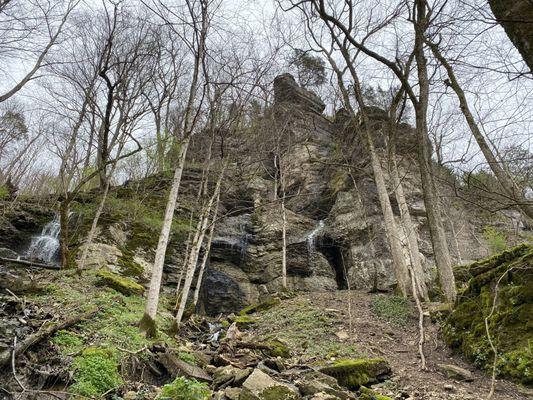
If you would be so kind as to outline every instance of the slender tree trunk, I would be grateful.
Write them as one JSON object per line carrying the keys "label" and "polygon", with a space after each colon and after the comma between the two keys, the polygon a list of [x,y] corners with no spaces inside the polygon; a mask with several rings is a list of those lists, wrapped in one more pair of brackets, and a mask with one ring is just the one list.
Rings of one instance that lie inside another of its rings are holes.
{"label": "slender tree trunk", "polygon": [[440,204],[433,175],[427,128],[427,113],[429,97],[429,80],[427,70],[427,62],[424,52],[424,33],[427,24],[426,3],[422,0],[416,0],[416,19],[414,23],[415,35],[415,57],[417,65],[419,87],[419,101],[415,104],[416,124],[416,130],[418,141],[418,154],[420,173],[424,196],[424,200],[434,255],[438,271],[441,288],[445,297],[448,302],[455,302],[457,294],[448,246],[441,215]]}
{"label": "slender tree trunk", "polygon": [[[370,128],[370,121],[366,112],[365,105],[358,76],[346,48],[341,47],[341,51],[352,77],[356,100],[359,106],[360,112],[363,119],[363,130],[362,135],[370,157],[371,165],[377,189],[378,196],[384,219],[385,232],[390,249],[393,262],[394,273],[398,283],[398,289],[403,296],[407,295],[409,286],[409,273],[407,265],[402,249],[398,228],[395,220],[386,185],[381,164],[374,145]],[[328,58],[336,73],[339,86],[343,95],[344,101],[351,115],[355,117],[355,111],[351,105],[348,93],[342,79],[342,74],[330,56]]]}
{"label": "slender tree trunk", "polygon": [[199,254],[207,228],[208,218],[215,199],[219,197],[222,180],[226,166],[225,163],[221,171],[215,187],[215,193],[211,196],[199,221],[197,233],[195,240],[192,245],[187,269],[181,297],[180,305],[178,309],[175,322],[177,328],[180,325],[185,309],[191,284],[193,279]]}
{"label": "slender tree trunk", "polygon": [[200,267],[196,286],[193,297],[193,306],[197,307],[196,306],[199,298],[199,294],[201,287],[203,276],[207,263],[209,259],[211,245],[214,234],[215,226],[218,212],[218,208],[220,199],[220,192],[217,197],[210,228],[208,239]]}
{"label": "slender tree trunk", "polygon": [[160,288],[166,252],[168,244],[173,217],[176,204],[188,148],[190,139],[187,135],[182,142],[180,148],[177,168],[176,168],[166,208],[162,227],[159,239],[154,262],[147,299],[145,312],[140,324],[140,329],[148,336],[155,336],[155,319],[158,305]]}
{"label": "slender tree trunk", "polygon": [[461,111],[463,114],[471,132],[484,156],[491,170],[494,174],[506,194],[512,199],[528,218],[533,219],[533,203],[529,200],[525,198],[522,192],[511,177],[498,161],[483,134],[479,128],[470,109],[465,93],[459,83],[451,65],[441,53],[436,44],[432,43],[428,40],[426,41],[435,56],[446,70],[449,78],[449,84],[456,94],[459,101]]}
{"label": "slender tree trunk", "polygon": [[61,266],[64,268],[68,267],[69,253],[68,243],[69,239],[69,205],[70,201],[67,197],[60,202],[60,217],[59,215],[60,223],[60,246]]}
{"label": "slender tree trunk", "polygon": [[397,201],[399,206],[402,223],[406,234],[412,267],[412,271],[416,289],[420,297],[429,302],[429,296],[424,277],[424,272],[421,261],[418,243],[418,237],[416,228],[412,220],[399,174],[396,160],[394,154],[392,154],[391,164],[391,177],[394,188]]}

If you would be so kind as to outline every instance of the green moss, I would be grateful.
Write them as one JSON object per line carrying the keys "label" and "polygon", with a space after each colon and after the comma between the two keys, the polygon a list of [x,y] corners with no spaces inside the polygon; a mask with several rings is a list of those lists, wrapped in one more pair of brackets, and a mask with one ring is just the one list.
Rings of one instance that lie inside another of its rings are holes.
{"label": "green moss", "polygon": [[387,361],[379,358],[375,359],[363,358],[351,359],[337,361],[331,365],[321,368],[321,372],[336,378],[339,384],[353,390],[365,385],[378,382],[389,375],[391,371]]}
{"label": "green moss", "polygon": [[114,355],[111,351],[100,348],[88,348],[83,351],[81,355],[75,358],[73,364],[74,373],[73,377],[75,382],[70,388],[70,392],[89,397],[98,397],[122,384],[122,379],[118,372],[118,363]]}
{"label": "green moss", "polygon": [[508,378],[529,385],[533,384],[531,343],[533,343],[533,281],[533,246],[525,244],[466,266],[456,268],[458,281],[463,284],[456,307],[443,325],[443,335],[447,343],[453,348],[467,356],[478,367],[491,371],[494,360],[494,354],[488,341],[485,324],[485,318],[490,315],[495,298],[497,282],[498,283],[497,298],[494,311],[488,322],[490,334],[494,344],[498,351],[497,366],[497,376]]}
{"label": "green moss", "polygon": [[177,353],[177,355],[179,359],[192,365],[197,365],[197,361],[194,355],[190,353],[186,352],[181,352],[181,351]]}
{"label": "green moss", "polygon": [[117,261],[117,263],[120,267],[120,271],[122,275],[130,277],[141,277],[144,273],[144,268],[138,263],[134,261],[134,258],[132,253],[126,250],[122,250],[122,255]]}
{"label": "green moss", "polygon": [[60,330],[54,335],[51,342],[60,347],[60,350],[63,355],[74,353],[82,349],[84,343],[83,339],[73,332],[64,330]]}
{"label": "green moss", "polygon": [[360,393],[361,393],[360,397],[357,399],[362,400],[392,400],[391,398],[387,396],[381,395],[372,390],[362,386],[360,389]]}
{"label": "green moss", "polygon": [[193,379],[189,380],[183,377],[178,377],[171,383],[163,386],[161,393],[157,398],[159,400],[208,400],[211,396],[211,391],[206,383],[201,383]]}
{"label": "green moss", "polygon": [[256,319],[253,318],[248,315],[240,315],[232,317],[229,319],[236,324],[239,329],[247,329],[251,327],[252,325],[256,323]]}
{"label": "green moss", "polygon": [[110,287],[125,295],[141,295],[144,291],[144,287],[136,282],[128,278],[122,277],[116,274],[106,270],[100,270],[97,274],[98,279],[98,284]]}
{"label": "green moss", "polygon": [[272,340],[264,341],[260,343],[261,346],[265,346],[264,352],[270,356],[275,357],[290,358],[291,354],[290,350],[286,344],[279,340],[274,339]]}
{"label": "green moss", "polygon": [[241,310],[238,314],[242,316],[251,314],[268,310],[273,307],[281,303],[280,299],[276,298],[272,298],[263,302],[251,305]]}
{"label": "green moss", "polygon": [[379,295],[372,298],[371,308],[374,314],[380,318],[399,326],[404,326],[408,323],[410,315],[410,311],[408,302],[406,298],[399,296],[391,296]]}

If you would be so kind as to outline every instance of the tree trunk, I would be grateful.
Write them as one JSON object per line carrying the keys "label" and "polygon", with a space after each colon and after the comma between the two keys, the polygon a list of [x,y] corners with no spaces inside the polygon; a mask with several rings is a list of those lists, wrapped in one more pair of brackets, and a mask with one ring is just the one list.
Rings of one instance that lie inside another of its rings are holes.
{"label": "tree trunk", "polygon": [[69,254],[68,244],[69,238],[69,205],[70,201],[68,197],[60,201],[60,246],[61,264],[63,268],[68,268]]}
{"label": "tree trunk", "polygon": [[199,298],[199,294],[203,278],[203,276],[207,263],[209,259],[211,245],[214,234],[215,226],[218,212],[218,208],[220,199],[220,193],[217,197],[210,228],[210,231],[202,260],[200,267],[196,286],[193,297],[193,306],[197,307],[196,306]]}
{"label": "tree trunk", "polygon": [[155,319],[157,311],[162,276],[164,263],[174,212],[176,204],[188,148],[190,140],[188,136],[182,141],[179,154],[178,165],[175,172],[165,212],[163,224],[160,234],[153,267],[147,299],[145,312],[140,324],[140,329],[147,335],[152,337],[155,333]]}
{"label": "tree trunk", "polygon": [[439,201],[433,175],[427,128],[427,113],[429,97],[429,80],[427,72],[427,61],[424,53],[423,40],[427,22],[425,1],[417,0],[416,5],[417,16],[414,23],[415,35],[415,57],[417,64],[417,68],[419,87],[419,101],[415,104],[416,124],[416,130],[418,141],[418,158],[425,205],[434,255],[438,271],[441,288],[445,297],[448,302],[454,302],[457,294],[448,246],[442,220]]}
{"label": "tree trunk", "polygon": [[418,237],[416,228],[412,220],[399,174],[397,164],[394,153],[393,152],[391,162],[391,175],[392,183],[395,189],[396,198],[399,206],[402,223],[405,231],[410,255],[413,277],[418,295],[426,301],[429,301],[429,296],[424,277],[424,271],[421,263],[418,242]]}
{"label": "tree trunk", "polygon": [[215,192],[209,200],[198,224],[197,234],[192,246],[187,269],[181,297],[180,305],[178,309],[175,322],[178,328],[184,313],[190,288],[196,267],[199,253],[202,245],[206,230],[210,212],[213,206],[214,200],[220,195],[220,189],[226,166],[226,163],[222,168],[216,184]]}
{"label": "tree trunk", "polygon": [[460,85],[450,64],[442,54],[436,45],[426,40],[433,53],[446,70],[449,78],[450,85],[456,94],[460,104],[460,108],[474,137],[490,168],[505,192],[518,206],[529,219],[533,220],[533,203],[524,197],[520,189],[513,180],[511,176],[508,174],[497,160],[483,134],[479,128],[469,107],[466,96]]}

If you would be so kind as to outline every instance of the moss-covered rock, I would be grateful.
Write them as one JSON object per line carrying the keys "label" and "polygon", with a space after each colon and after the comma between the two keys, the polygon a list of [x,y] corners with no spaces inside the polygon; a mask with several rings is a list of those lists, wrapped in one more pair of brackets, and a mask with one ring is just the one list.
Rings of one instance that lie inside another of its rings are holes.
{"label": "moss-covered rock", "polygon": [[486,333],[485,318],[490,317],[488,321],[489,331],[494,344],[498,351],[497,372],[500,377],[505,377],[527,385],[533,385],[533,318],[533,245],[523,244],[486,259],[469,265],[456,268],[456,275],[462,286],[458,302],[455,309],[446,320],[443,327],[444,338],[449,345],[467,356],[477,367],[489,370],[493,366],[494,356]]}
{"label": "moss-covered rock", "polygon": [[125,295],[142,295],[144,291],[144,287],[131,279],[121,276],[109,271],[105,270],[100,270],[97,274],[98,281],[96,282],[100,285],[107,286],[116,290],[121,293]]}
{"label": "moss-covered rock", "polygon": [[366,358],[360,358],[358,359],[351,359],[341,360],[320,369],[321,372],[336,378],[339,384],[350,389],[355,390],[365,385],[372,384],[385,380],[392,373],[388,362],[384,359],[378,358],[374,359]]}
{"label": "moss-covered rock", "polygon": [[239,312],[239,315],[243,316],[263,311],[265,311],[277,305],[281,302],[279,298],[272,298],[263,302],[255,304],[253,304],[243,309]]}
{"label": "moss-covered rock", "polygon": [[242,330],[250,328],[252,325],[256,323],[256,319],[253,318],[248,315],[237,315],[239,316],[230,317],[229,319],[236,324],[238,328]]}
{"label": "moss-covered rock", "polygon": [[360,388],[360,395],[359,400],[392,400],[390,397],[382,395],[379,394],[374,391],[363,386],[363,387]]}

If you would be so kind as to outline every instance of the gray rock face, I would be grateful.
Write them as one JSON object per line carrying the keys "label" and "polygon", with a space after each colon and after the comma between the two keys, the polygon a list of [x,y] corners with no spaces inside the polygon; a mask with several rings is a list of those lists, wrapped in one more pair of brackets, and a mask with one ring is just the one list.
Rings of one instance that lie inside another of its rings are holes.
{"label": "gray rock face", "polygon": [[302,107],[304,109],[321,114],[325,108],[324,102],[314,93],[304,89],[299,86],[291,74],[284,74],[275,78],[274,85],[275,101],[278,106],[284,103],[295,104]]}

